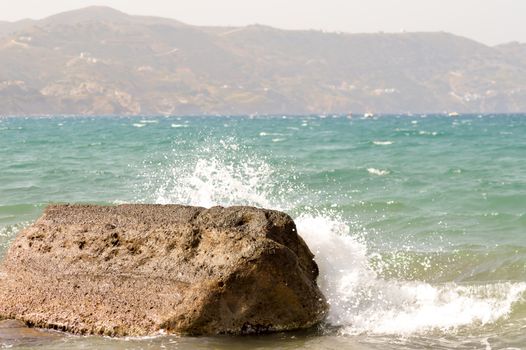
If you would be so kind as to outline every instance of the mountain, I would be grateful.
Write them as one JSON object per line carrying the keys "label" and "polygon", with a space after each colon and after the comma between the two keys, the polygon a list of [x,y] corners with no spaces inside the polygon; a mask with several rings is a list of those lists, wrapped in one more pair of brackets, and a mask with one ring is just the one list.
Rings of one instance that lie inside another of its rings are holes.
{"label": "mountain", "polygon": [[0,21],[0,38],[1,38],[15,32],[23,29],[31,25],[34,21],[29,19],[24,19],[26,20],[22,20],[15,22]]}
{"label": "mountain", "polygon": [[353,34],[282,30],[260,25],[241,27],[199,27],[164,18],[133,16],[105,7],[91,7],[52,16],[38,21],[26,20],[14,23],[0,22],[0,115],[82,114],[281,114],[371,112],[379,113],[432,112],[451,111],[481,113],[526,111],[526,45],[515,43],[490,47],[465,38],[446,33]]}
{"label": "mountain", "polygon": [[526,66],[526,44],[517,42],[512,42],[503,44],[496,47],[501,53],[505,55],[511,59],[516,63],[518,62],[524,66]]}

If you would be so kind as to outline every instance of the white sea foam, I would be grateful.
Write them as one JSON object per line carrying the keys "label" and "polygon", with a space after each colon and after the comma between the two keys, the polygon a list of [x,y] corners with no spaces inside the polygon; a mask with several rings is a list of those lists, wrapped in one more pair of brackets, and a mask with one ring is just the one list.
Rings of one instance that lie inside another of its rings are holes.
{"label": "white sea foam", "polygon": [[393,141],[373,141],[373,144],[378,145],[389,145],[393,144]]}
{"label": "white sea foam", "polygon": [[319,285],[330,303],[329,324],[342,327],[341,334],[388,334],[407,335],[437,330],[447,331],[464,326],[492,323],[509,314],[514,303],[521,299],[526,289],[526,283],[499,283],[471,286],[463,286],[452,283],[440,285],[433,285],[423,282],[388,280],[381,279],[372,268],[366,245],[350,235],[349,227],[337,219],[321,216],[303,215],[295,219],[300,234],[315,253],[320,270]]}
{"label": "white sea foam", "polygon": [[253,173],[254,169],[242,166],[237,167],[237,171],[234,170],[235,166],[231,164],[226,164],[217,159],[199,159],[195,164],[193,170],[189,173],[183,174],[179,173],[173,175],[181,175],[178,179],[179,184],[169,184],[160,188],[157,192],[157,203],[163,203],[182,202],[191,205],[198,205],[208,207],[215,205],[225,205],[257,203],[263,206],[269,206],[270,204],[265,197],[258,193],[257,188],[264,185],[266,176],[264,172]]}
{"label": "white sea foam", "polygon": [[140,123],[149,123],[154,124],[159,122],[158,120],[144,119],[146,120],[141,120]]}
{"label": "white sea foam", "polygon": [[[27,221],[19,223],[15,225],[11,225],[0,227],[0,260],[3,252],[4,254],[8,247],[11,242],[15,237],[19,231],[31,223]],[[5,216],[4,216],[4,218],[10,218]]]}
{"label": "white sea foam", "polygon": [[389,170],[385,170],[374,168],[367,168],[368,173],[373,174],[371,175],[384,176],[390,174],[390,172]]}
{"label": "white sea foam", "polygon": [[171,124],[171,127],[174,128],[185,128],[189,126],[186,124]]}
{"label": "white sea foam", "polygon": [[419,135],[426,135],[437,136],[438,134],[437,132],[433,132],[422,130],[420,132],[419,130]]}
{"label": "white sea foam", "polygon": [[[453,283],[433,284],[420,281],[408,281],[382,278],[371,261],[381,259],[380,254],[368,250],[366,236],[357,236],[346,221],[333,214],[312,213],[312,209],[305,209],[304,213],[294,218],[299,232],[313,252],[320,269],[319,284],[330,305],[327,321],[330,325],[338,326],[342,335],[374,334],[407,336],[432,331],[449,331],[469,326],[492,323],[508,316],[514,303],[522,299],[526,289],[526,283],[492,283],[476,285],[461,285]],[[246,154],[246,150],[237,144],[230,142],[218,142],[215,147],[196,150],[194,159],[185,155],[167,163],[167,168],[161,171],[155,170],[147,191],[155,196],[146,200],[164,204],[178,203],[208,207],[215,205],[251,205],[286,210],[296,206],[290,198],[290,194],[297,192],[297,185],[288,183],[281,187],[273,168],[260,158]],[[302,203],[305,207],[310,204],[307,196]]]}
{"label": "white sea foam", "polygon": [[133,123],[132,125],[137,128],[141,128],[145,126],[147,124]]}
{"label": "white sea foam", "polygon": [[259,136],[280,136],[284,135],[281,133],[277,133],[265,132],[261,132],[260,131]]}

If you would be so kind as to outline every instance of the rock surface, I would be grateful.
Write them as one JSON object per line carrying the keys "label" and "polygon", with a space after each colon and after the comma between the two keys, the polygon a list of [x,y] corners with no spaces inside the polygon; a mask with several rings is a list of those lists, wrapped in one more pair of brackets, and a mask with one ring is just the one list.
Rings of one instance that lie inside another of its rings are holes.
{"label": "rock surface", "polygon": [[0,268],[0,319],[13,318],[38,327],[51,328],[82,334],[100,334],[116,336],[153,334],[162,330],[171,333],[196,335],[229,333],[236,334],[306,328],[320,322],[326,314],[327,304],[316,283],[318,270],[312,254],[297,232],[293,220],[285,213],[249,207],[214,207],[209,209],[176,205],[130,205],[108,206],[80,205],[52,205],[47,208],[41,218],[18,235]]}

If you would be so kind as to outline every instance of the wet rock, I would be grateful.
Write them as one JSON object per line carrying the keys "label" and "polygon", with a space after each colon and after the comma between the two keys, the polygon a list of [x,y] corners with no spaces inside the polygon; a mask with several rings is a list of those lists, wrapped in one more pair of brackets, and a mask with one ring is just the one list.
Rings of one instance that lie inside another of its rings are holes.
{"label": "wet rock", "polygon": [[163,330],[170,333],[187,334],[237,334],[307,328],[321,321],[327,310],[327,304],[316,283],[318,271],[311,252],[296,231],[295,224],[289,216],[281,212],[247,207],[214,207],[209,209],[175,205],[130,205],[108,206],[78,205],[54,205],[48,207],[40,219],[17,236],[0,268],[0,318],[13,318],[40,327],[50,328],[82,334],[127,335],[148,335]]}

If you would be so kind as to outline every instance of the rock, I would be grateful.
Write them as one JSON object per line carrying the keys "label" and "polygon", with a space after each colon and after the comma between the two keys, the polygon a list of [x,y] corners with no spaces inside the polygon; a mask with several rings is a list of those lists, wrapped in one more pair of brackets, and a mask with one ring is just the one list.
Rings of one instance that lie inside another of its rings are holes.
{"label": "rock", "polygon": [[13,318],[38,327],[51,328],[81,334],[96,334],[116,336],[132,335],[137,336],[154,334],[160,331],[179,334],[239,334],[307,328],[319,323],[327,313],[327,304],[316,283],[318,269],[311,252],[297,232],[293,220],[284,213],[250,207],[214,207],[209,209],[176,205],[137,205],[111,206],[77,205],[54,205],[47,207],[42,217],[18,235],[0,268],[0,319]]}
{"label": "rock", "polygon": [[54,341],[59,339],[63,336],[57,332],[50,332],[42,330],[29,328],[23,322],[15,320],[5,320],[0,322],[0,348],[8,348],[14,346],[35,346]]}

